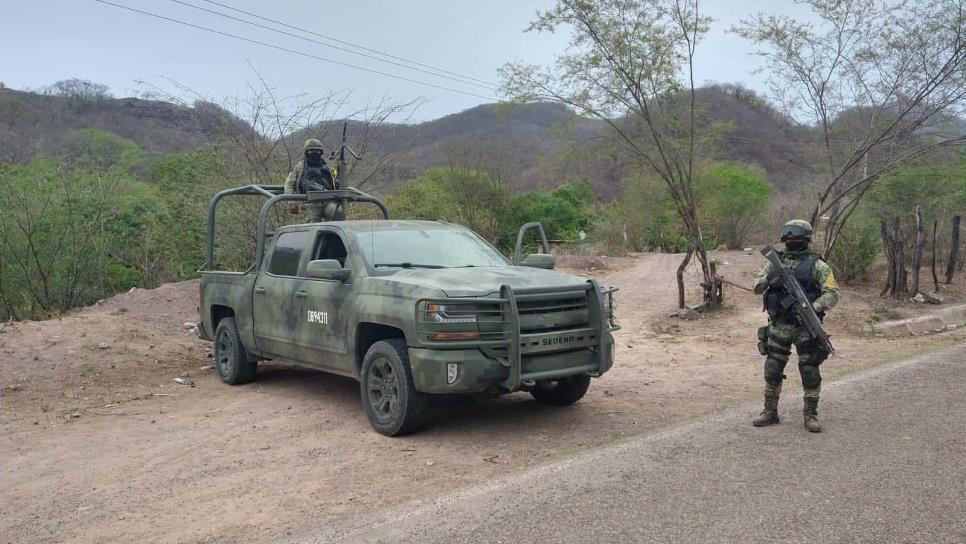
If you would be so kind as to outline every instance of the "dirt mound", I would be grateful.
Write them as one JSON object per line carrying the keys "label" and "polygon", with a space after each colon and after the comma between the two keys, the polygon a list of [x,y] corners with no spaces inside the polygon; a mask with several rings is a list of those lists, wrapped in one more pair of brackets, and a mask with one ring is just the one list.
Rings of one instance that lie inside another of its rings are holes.
{"label": "dirt mound", "polygon": [[173,378],[198,370],[199,356],[203,357],[206,347],[184,323],[197,321],[197,281],[190,281],[166,285],[154,290],[137,289],[102,301],[91,307],[74,311],[55,320],[22,322],[6,325],[0,339],[0,352],[4,362],[0,369],[0,398],[3,402],[2,416],[9,420],[25,420],[34,424],[53,425],[69,423],[86,411],[163,394],[171,388]]}

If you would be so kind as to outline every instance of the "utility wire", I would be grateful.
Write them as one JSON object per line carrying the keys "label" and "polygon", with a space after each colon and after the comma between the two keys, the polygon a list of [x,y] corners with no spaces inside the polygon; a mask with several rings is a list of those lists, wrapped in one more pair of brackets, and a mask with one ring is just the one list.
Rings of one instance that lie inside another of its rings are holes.
{"label": "utility wire", "polygon": [[[281,34],[313,43],[380,62],[386,63],[406,69],[418,71],[432,76],[446,79],[466,85],[470,85],[483,88],[489,91],[498,91],[496,87],[475,82],[451,76],[393,61],[327,43],[304,36],[243,19],[226,13],[213,10],[181,0],[168,0],[174,3],[209,13]],[[309,31],[292,27],[305,32]]]}
{"label": "utility wire", "polygon": [[234,7],[227,4],[211,0],[203,0],[204,2],[215,5],[265,21],[287,27],[344,45],[421,67],[467,80],[474,81],[492,89],[498,88],[498,85],[492,83],[487,81],[437,67],[388,53],[336,38],[329,35],[319,33],[287,23],[273,19]]}
{"label": "utility wire", "polygon": [[432,83],[338,61],[277,45],[264,42],[180,20],[155,13],[142,10],[104,0],[92,0],[95,2],[186,26],[249,43],[313,59],[365,72],[388,77],[420,85],[474,97],[490,101],[497,101],[496,98]]}

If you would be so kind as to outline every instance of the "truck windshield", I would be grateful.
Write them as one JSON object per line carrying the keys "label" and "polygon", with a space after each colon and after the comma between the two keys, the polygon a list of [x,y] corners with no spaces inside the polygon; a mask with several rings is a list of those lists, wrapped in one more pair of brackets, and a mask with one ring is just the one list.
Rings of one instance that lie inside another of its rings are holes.
{"label": "truck windshield", "polygon": [[403,229],[364,231],[356,231],[356,235],[367,261],[376,268],[445,268],[468,267],[499,267],[508,265],[507,260],[497,251],[474,234],[466,230],[436,228],[424,229]]}

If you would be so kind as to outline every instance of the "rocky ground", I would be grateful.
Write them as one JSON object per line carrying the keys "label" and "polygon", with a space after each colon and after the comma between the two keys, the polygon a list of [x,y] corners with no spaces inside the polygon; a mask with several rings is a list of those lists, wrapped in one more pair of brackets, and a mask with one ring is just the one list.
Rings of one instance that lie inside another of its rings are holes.
{"label": "rocky ground", "polygon": [[[234,542],[262,540],[298,530],[326,517],[404,504],[674,422],[687,420],[756,398],[762,386],[754,332],[764,319],[756,296],[733,287],[726,287],[727,307],[713,315],[671,317],[676,299],[674,272],[681,256],[648,254],[630,257],[562,259],[562,266],[620,287],[618,355],[614,370],[593,384],[586,398],[573,407],[554,409],[538,406],[524,393],[493,400],[457,400],[441,403],[429,429],[413,436],[389,440],[371,430],[362,412],[357,384],[352,380],[274,364],[260,365],[257,382],[237,387],[224,386],[210,368],[209,347],[194,336],[189,323],[196,321],[197,283],[189,282],[130,292],[55,320],[7,324],[0,334],[0,542]],[[828,325],[839,353],[822,367],[829,378],[964,339],[962,330],[908,339],[876,337],[861,332],[869,320],[905,317],[930,310],[922,305],[884,303],[871,285],[844,290],[841,308],[830,314]],[[747,287],[761,256],[731,251],[717,255],[724,278]],[[837,415],[834,404],[822,412],[826,424],[834,427]],[[963,301],[959,286],[948,291],[947,302]],[[788,388],[799,388],[797,373],[790,367]],[[695,272],[690,271],[689,294],[697,297]]]}

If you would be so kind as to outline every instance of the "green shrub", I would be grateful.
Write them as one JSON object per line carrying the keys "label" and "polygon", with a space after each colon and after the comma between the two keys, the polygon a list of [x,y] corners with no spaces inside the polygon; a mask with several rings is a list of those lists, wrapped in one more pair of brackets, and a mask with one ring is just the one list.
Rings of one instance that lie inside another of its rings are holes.
{"label": "green shrub", "polygon": [[849,222],[840,234],[839,240],[831,254],[827,256],[838,280],[844,284],[868,280],[870,270],[881,248],[881,242],[878,222],[874,216],[867,212],[860,210],[854,214]]}

